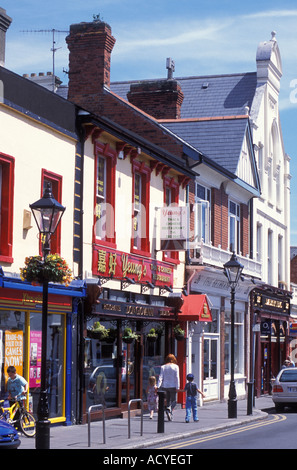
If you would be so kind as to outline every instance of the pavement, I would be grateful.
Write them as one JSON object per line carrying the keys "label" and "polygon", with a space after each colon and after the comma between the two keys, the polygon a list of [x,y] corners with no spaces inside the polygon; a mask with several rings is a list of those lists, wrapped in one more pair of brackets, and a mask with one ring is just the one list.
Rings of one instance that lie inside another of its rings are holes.
{"label": "pavement", "polygon": [[[131,411],[130,424],[130,438],[129,435],[128,418],[116,418],[105,420],[105,445],[103,441],[103,421],[93,421],[90,425],[90,444],[89,445],[88,424],[67,426],[59,425],[52,425],[50,431],[50,449],[65,449],[90,450],[99,449],[103,450],[122,449],[146,449],[150,447],[158,447],[176,439],[189,437],[229,428],[259,420],[265,420],[274,406],[270,395],[255,399],[255,404],[251,415],[247,415],[247,399],[237,399],[237,418],[228,418],[227,402],[207,402],[198,408],[199,422],[185,423],[185,409],[178,407],[174,410],[173,421],[168,421],[165,414],[164,432],[158,432],[158,419],[157,412],[151,420],[147,411],[143,415],[143,432],[141,436],[141,416],[133,416]],[[21,443],[19,449],[35,449],[35,438],[30,438],[20,435]]]}

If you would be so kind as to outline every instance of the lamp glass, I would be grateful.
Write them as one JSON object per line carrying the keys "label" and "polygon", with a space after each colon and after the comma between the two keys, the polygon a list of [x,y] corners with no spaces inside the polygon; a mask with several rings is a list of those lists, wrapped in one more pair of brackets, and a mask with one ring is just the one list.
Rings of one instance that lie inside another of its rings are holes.
{"label": "lamp glass", "polygon": [[231,286],[235,286],[238,282],[244,266],[238,261],[236,256],[234,252],[228,262],[224,264],[224,271]]}

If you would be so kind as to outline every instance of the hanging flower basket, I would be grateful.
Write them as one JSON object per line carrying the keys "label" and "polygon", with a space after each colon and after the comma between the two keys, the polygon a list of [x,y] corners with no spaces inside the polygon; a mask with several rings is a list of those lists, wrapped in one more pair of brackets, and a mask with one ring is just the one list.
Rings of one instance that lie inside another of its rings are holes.
{"label": "hanging flower basket", "polygon": [[139,335],[134,332],[132,332],[131,328],[127,328],[129,327],[125,328],[122,338],[123,342],[128,343],[126,344],[131,344],[134,340],[138,340],[139,336]]}
{"label": "hanging flower basket", "polygon": [[44,262],[41,256],[31,256],[25,258],[25,267],[20,269],[20,274],[23,281],[28,281],[32,283],[43,283],[46,279],[48,282],[52,282],[64,284],[68,286],[73,278],[72,273],[67,263],[60,255],[56,254],[51,254],[47,256]]}
{"label": "hanging flower basket", "polygon": [[147,340],[150,342],[155,342],[158,338],[158,334],[154,328],[153,329],[152,327],[147,335]]}
{"label": "hanging flower basket", "polygon": [[107,328],[99,323],[101,322],[94,322],[94,324],[92,328],[88,328],[87,331],[87,337],[91,338],[92,339],[96,339],[100,341],[105,341],[108,336],[108,329],[105,329]]}
{"label": "hanging flower basket", "polygon": [[183,340],[185,336],[185,330],[184,330],[179,326],[181,325],[176,325],[178,326],[175,326],[173,330],[174,334],[176,340],[179,341]]}

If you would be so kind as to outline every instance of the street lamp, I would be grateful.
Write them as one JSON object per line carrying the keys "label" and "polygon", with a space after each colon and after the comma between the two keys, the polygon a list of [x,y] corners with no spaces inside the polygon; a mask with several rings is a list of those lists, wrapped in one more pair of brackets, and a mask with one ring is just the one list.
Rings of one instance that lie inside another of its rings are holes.
{"label": "street lamp", "polygon": [[[43,292],[42,315],[42,346],[41,369],[41,384],[39,400],[37,411],[36,434],[36,440],[35,445],[36,449],[50,449],[50,421],[48,420],[49,414],[46,377],[46,361],[47,353],[46,349],[47,343],[47,325],[48,303],[48,280],[43,278]],[[33,215],[42,238],[43,260],[44,263],[50,251],[50,238],[54,233],[66,208],[53,198],[51,187],[51,183],[47,182],[44,192],[43,197],[34,203],[30,205]]]}
{"label": "street lamp", "polygon": [[235,384],[234,377],[234,326],[235,304],[235,290],[241,275],[244,266],[238,261],[234,251],[232,255],[228,262],[224,264],[224,273],[228,280],[230,286],[231,292],[230,305],[231,303],[231,376],[229,389],[228,406],[228,418],[237,418],[237,400]]}

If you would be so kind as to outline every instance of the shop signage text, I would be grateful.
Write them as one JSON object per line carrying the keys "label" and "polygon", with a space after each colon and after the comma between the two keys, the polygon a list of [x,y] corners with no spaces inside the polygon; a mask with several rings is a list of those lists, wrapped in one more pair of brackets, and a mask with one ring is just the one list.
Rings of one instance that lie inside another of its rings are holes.
{"label": "shop signage text", "polygon": [[149,305],[132,304],[121,302],[107,300],[109,301],[100,300],[99,304],[94,305],[93,309],[93,313],[100,314],[115,315],[121,317],[130,317],[155,318],[166,318],[175,319],[175,313],[173,309],[169,307],[164,307]]}
{"label": "shop signage text", "polygon": [[173,267],[169,264],[131,254],[129,254],[96,245],[93,249],[93,274],[99,276],[107,278],[122,279],[126,277],[132,279],[136,282],[141,283],[150,282],[159,287],[166,285],[173,285]]}
{"label": "shop signage text", "polygon": [[290,304],[289,300],[280,300],[280,299],[267,296],[260,293],[256,293],[254,296],[254,307],[258,307],[264,310],[270,311],[270,310],[281,313],[285,313],[289,314],[290,310]]}
{"label": "shop signage text", "polygon": [[181,207],[177,207],[170,205],[171,206],[159,208],[160,212],[161,242],[161,251],[182,251],[186,249],[186,242],[188,239],[188,207],[185,206]]}

